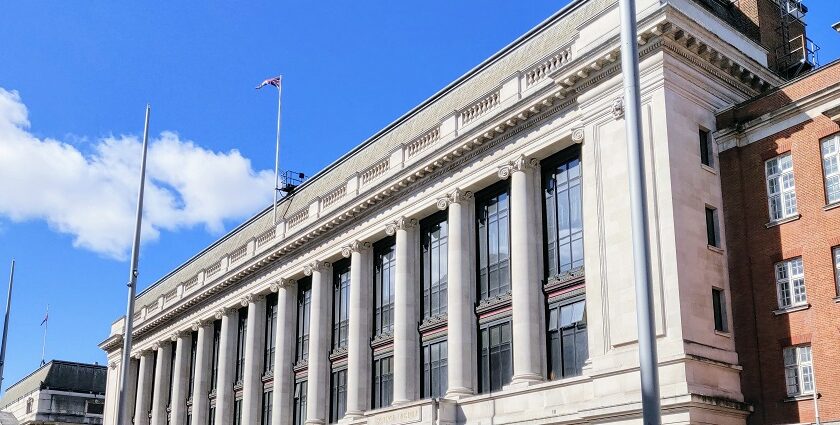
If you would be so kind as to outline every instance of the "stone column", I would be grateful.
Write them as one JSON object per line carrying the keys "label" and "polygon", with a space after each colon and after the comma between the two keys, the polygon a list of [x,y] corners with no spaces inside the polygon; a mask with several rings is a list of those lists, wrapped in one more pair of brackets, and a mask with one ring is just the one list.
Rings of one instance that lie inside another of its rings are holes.
{"label": "stone column", "polygon": [[513,375],[512,379],[514,384],[542,381],[540,339],[544,337],[540,321],[542,304],[539,300],[541,288],[540,279],[532,262],[541,255],[530,231],[536,205],[533,198],[535,180],[533,170],[538,164],[538,160],[520,156],[499,170],[499,176],[503,179],[510,177],[510,217],[512,308],[513,354]]}
{"label": "stone column", "polygon": [[317,261],[304,269],[305,275],[312,275],[312,288],[310,328],[310,348],[308,364],[307,419],[305,424],[326,424],[327,418],[329,383],[329,365],[332,295],[332,269],[329,263]]}
{"label": "stone column", "polygon": [[386,233],[390,235],[396,234],[395,276],[394,337],[394,371],[393,404],[397,405],[415,400],[417,396],[418,381],[417,376],[419,345],[417,329],[416,301],[419,297],[417,290],[417,277],[414,272],[415,248],[415,231],[418,220],[405,217],[401,217],[386,227]]}
{"label": "stone column", "polygon": [[247,328],[245,347],[245,360],[243,381],[242,424],[260,424],[261,412],[261,403],[263,392],[262,376],[264,367],[265,334],[266,312],[266,296],[259,295],[257,296],[249,296],[242,300],[242,305],[248,307]]}
{"label": "stone column", "polygon": [[121,364],[117,361],[109,361],[107,371],[104,412],[103,419],[103,425],[116,425],[116,408],[119,389],[118,387],[121,368]]}
{"label": "stone column", "polygon": [[293,369],[296,329],[296,294],[297,288],[294,281],[281,278],[277,283],[271,285],[271,290],[277,293],[277,324],[275,330],[275,353],[272,410],[272,425],[283,425],[290,424],[292,420]]}
{"label": "stone column", "polygon": [[472,250],[473,242],[470,231],[470,212],[472,192],[457,189],[437,201],[438,209],[448,209],[448,242],[447,263],[448,289],[447,293],[448,361],[448,386],[446,397],[454,399],[473,394],[474,390],[472,371],[475,360],[475,343],[473,339],[475,324],[475,315],[473,311],[472,291],[475,261],[472,261]]}
{"label": "stone column", "polygon": [[212,322],[206,322],[198,321],[193,324],[192,329],[197,332],[196,354],[194,378],[192,394],[192,424],[197,425],[202,425],[207,424],[209,411],[209,401],[208,397],[210,389],[210,382],[212,371],[213,327]]}
{"label": "stone column", "polygon": [[173,334],[172,338],[176,345],[175,358],[175,369],[172,375],[173,379],[172,386],[172,399],[170,405],[171,425],[186,425],[186,405],[189,389],[188,390],[190,371],[190,365],[192,345],[192,333],[186,332]]}
{"label": "stone column", "polygon": [[370,391],[371,362],[370,343],[371,328],[370,323],[370,302],[371,296],[370,289],[373,284],[370,280],[371,246],[369,242],[355,241],[342,249],[342,256],[351,258],[351,276],[349,302],[348,361],[347,372],[347,406],[346,417],[350,419],[360,418],[368,408],[368,403]]}
{"label": "stone column", "polygon": [[228,425],[232,422],[234,401],[233,384],[235,372],[238,315],[238,309],[222,309],[216,314],[217,319],[221,319],[221,325],[218,372],[216,388],[215,425]]}
{"label": "stone column", "polygon": [[161,342],[158,346],[155,370],[154,387],[154,394],[152,408],[151,425],[167,425],[167,409],[169,401],[170,381],[171,366],[172,344],[168,342]]}
{"label": "stone column", "polygon": [[[127,380],[125,398],[126,396],[124,416],[118,425],[130,425],[133,416],[135,412],[135,408],[137,399],[138,379],[140,360],[133,357],[130,358]],[[114,418],[117,414],[116,398],[119,394],[114,394]],[[120,380],[117,377],[117,382]]]}
{"label": "stone column", "polygon": [[149,425],[149,415],[151,404],[152,388],[152,384],[154,377],[154,352],[150,351],[145,351],[140,353],[139,364],[137,394],[134,415],[134,425]]}

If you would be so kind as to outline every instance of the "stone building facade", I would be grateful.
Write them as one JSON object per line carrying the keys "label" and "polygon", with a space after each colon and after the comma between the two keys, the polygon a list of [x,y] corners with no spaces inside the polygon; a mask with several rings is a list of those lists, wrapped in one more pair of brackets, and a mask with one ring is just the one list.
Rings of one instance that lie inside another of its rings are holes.
{"label": "stone building facade", "polygon": [[[141,425],[188,424],[541,424],[638,422],[641,414],[623,112],[617,3],[613,0],[576,0],[308,180],[280,203],[277,223],[269,207],[138,295],[132,362],[120,365],[123,321],[118,319],[101,345],[110,362],[105,424],[115,424],[119,367],[129,367],[128,413],[120,423]],[[784,83],[767,66],[767,51],[701,0],[639,0],[638,8],[642,105],[649,200],[656,330],[665,423],[744,424],[749,411],[742,392],[741,368],[732,331],[726,233],[723,224],[719,160],[711,138],[716,112],[754,97]]]}
{"label": "stone building facade", "polygon": [[717,140],[719,144],[730,272],[734,313],[736,343],[742,367],[742,390],[747,401],[756,408],[749,423],[761,424],[812,423],[815,418],[815,392],[823,423],[836,423],[840,418],[840,373],[834,366],[840,363],[840,228],[840,108],[840,61],[836,61],[756,99],[721,112],[718,117]]}
{"label": "stone building facade", "polygon": [[0,400],[0,411],[6,416],[0,416],[0,424],[43,425],[61,425],[80,424],[103,425],[107,370],[105,366],[54,360],[47,363],[8,388]]}

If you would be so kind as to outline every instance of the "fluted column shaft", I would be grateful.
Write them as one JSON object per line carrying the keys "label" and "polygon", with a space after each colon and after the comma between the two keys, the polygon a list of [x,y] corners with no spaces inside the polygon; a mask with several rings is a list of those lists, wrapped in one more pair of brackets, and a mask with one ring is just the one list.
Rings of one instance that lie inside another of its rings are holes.
{"label": "fluted column shaft", "polygon": [[209,411],[209,401],[208,396],[210,389],[210,382],[212,370],[213,328],[211,323],[197,323],[193,328],[197,333],[196,354],[194,378],[192,396],[192,425],[202,425],[207,424]]}
{"label": "fluted column shaft", "polygon": [[510,219],[512,302],[513,358],[513,375],[512,379],[514,383],[542,381],[541,365],[540,338],[545,338],[541,331],[540,316],[542,306],[539,301],[540,279],[532,262],[542,253],[537,252],[537,244],[531,231],[536,206],[533,197],[533,187],[535,180],[533,169],[536,163],[522,156],[510,164],[510,198],[511,202]]}
{"label": "fluted column shaft", "polygon": [[371,258],[371,243],[356,241],[349,246],[344,248],[342,254],[351,258],[351,277],[349,301],[348,363],[347,372],[347,406],[346,417],[351,418],[361,417],[367,409],[370,396],[370,367],[371,359],[369,338],[371,333],[370,318],[370,289],[373,284],[370,280]]}
{"label": "fluted column shaft", "polygon": [[470,232],[470,213],[472,193],[456,190],[444,200],[448,207],[448,222],[447,267],[448,285],[447,296],[448,306],[447,310],[448,346],[448,387],[446,395],[449,399],[474,394],[473,373],[474,369],[475,345],[474,339],[475,319],[473,312],[472,294],[474,267],[475,261],[470,261],[473,243]]}
{"label": "fluted column shaft", "polygon": [[186,403],[188,391],[190,368],[190,361],[192,346],[192,334],[189,332],[185,332],[176,336],[175,369],[173,375],[171,409],[171,425],[186,425]]}
{"label": "fluted column shaft", "polygon": [[277,286],[277,323],[275,329],[275,353],[273,391],[272,425],[283,425],[290,424],[292,420],[293,374],[292,368],[294,360],[294,353],[296,330],[295,310],[297,286],[287,282],[282,282],[285,284]]}
{"label": "fluted column shaft", "polygon": [[247,330],[245,348],[245,360],[243,382],[242,424],[260,424],[261,412],[262,391],[263,387],[261,378],[264,367],[265,331],[266,311],[266,300],[264,296],[251,297],[248,303]]}
{"label": "fluted column shaft", "polygon": [[307,419],[305,424],[326,424],[329,386],[329,363],[331,318],[332,270],[326,263],[317,263],[306,270],[312,277],[312,288],[310,332],[310,348],[308,365]]}
{"label": "fluted column shaft", "polygon": [[[125,405],[124,418],[119,422],[119,425],[131,425],[131,420],[135,412],[135,408],[137,399],[138,379],[140,360],[131,357],[128,367],[130,367],[128,374],[125,396],[126,398]],[[118,414],[115,406],[114,416]],[[120,381],[118,377],[117,382]]]}
{"label": "fluted column shaft", "polygon": [[134,416],[134,425],[149,425],[149,414],[151,406],[152,386],[154,375],[154,352],[150,351],[144,351],[141,355],[139,361],[138,382]]}
{"label": "fluted column shaft", "polygon": [[417,398],[418,381],[417,377],[419,346],[417,327],[416,302],[419,297],[417,290],[417,277],[414,272],[416,220],[403,217],[396,221],[393,226],[386,229],[388,233],[396,235],[394,306],[394,382],[393,404],[400,404],[412,401]]}
{"label": "fluted column shaft", "polygon": [[155,370],[154,393],[150,425],[166,425],[167,421],[167,408],[169,400],[170,380],[171,367],[172,343],[165,342],[160,344],[157,350],[157,354]]}
{"label": "fluted column shaft", "polygon": [[221,325],[218,370],[216,389],[216,402],[215,425],[228,425],[232,423],[234,398],[233,387],[233,383],[235,371],[235,364],[237,336],[238,310],[231,309],[224,312],[221,317]]}

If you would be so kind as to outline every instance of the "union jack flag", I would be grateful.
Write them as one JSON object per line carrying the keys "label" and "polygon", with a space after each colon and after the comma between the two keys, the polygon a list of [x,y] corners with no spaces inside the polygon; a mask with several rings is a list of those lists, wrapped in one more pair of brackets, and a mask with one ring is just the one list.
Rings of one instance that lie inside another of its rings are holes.
{"label": "union jack flag", "polygon": [[280,88],[280,87],[282,83],[282,76],[278,76],[273,78],[267,79],[261,83],[256,87],[256,89],[260,89],[265,86],[267,85],[271,85],[275,87]]}

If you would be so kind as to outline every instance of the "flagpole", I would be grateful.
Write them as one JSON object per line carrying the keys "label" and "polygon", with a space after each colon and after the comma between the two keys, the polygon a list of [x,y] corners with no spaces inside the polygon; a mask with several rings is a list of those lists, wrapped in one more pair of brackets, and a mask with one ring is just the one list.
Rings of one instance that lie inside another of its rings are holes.
{"label": "flagpole", "polygon": [[45,351],[49,319],[49,304],[47,304],[46,315],[43,324],[44,324],[44,328],[42,348],[42,353],[41,366],[45,365]]}
{"label": "flagpole", "polygon": [[130,425],[126,412],[126,395],[128,390],[127,385],[132,344],[132,339],[136,285],[138,274],[138,259],[139,255],[145,176],[148,140],[150,109],[150,105],[146,104],[146,108],[141,163],[140,177],[134,234],[129,275],[127,305],[124,326],[122,356],[120,367],[119,386],[116,424],[121,425]]}
{"label": "flagpole", "polygon": [[277,206],[279,186],[279,158],[280,140],[281,120],[282,98],[282,74],[278,78],[277,90],[278,94],[277,123],[276,130],[276,139],[275,162],[275,181],[273,205],[274,224],[277,224]]}
{"label": "flagpole", "polygon": [[2,393],[3,370],[4,370],[5,361],[7,346],[7,338],[9,325],[11,301],[14,276],[15,266],[15,261],[13,258],[11,265],[11,269],[8,288],[7,302],[5,312],[2,339],[2,346],[0,346],[0,393]]}

